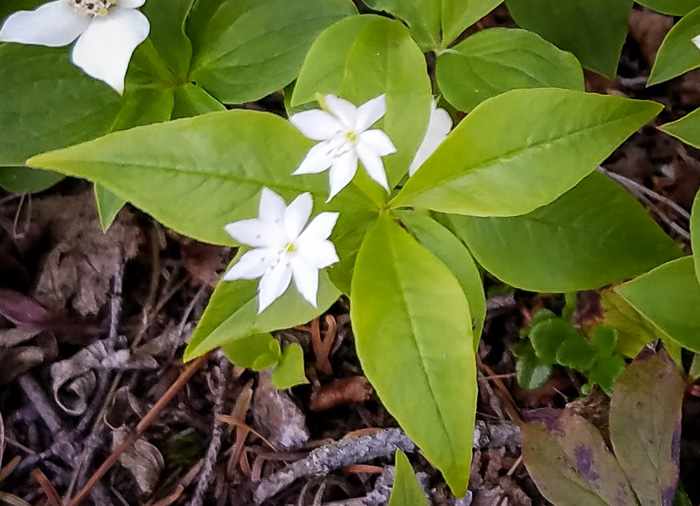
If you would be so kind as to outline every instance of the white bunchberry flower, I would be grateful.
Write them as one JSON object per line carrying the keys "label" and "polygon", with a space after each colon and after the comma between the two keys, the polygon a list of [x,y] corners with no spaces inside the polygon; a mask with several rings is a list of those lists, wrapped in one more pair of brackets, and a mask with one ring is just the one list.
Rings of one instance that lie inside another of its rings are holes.
{"label": "white bunchberry flower", "polygon": [[301,112],[291,116],[290,120],[294,126],[310,139],[322,142],[313,147],[293,175],[320,173],[330,168],[330,190],[329,201],[351,181],[356,173],[359,159],[363,165],[369,176],[386,190],[390,192],[382,157],[396,152],[396,148],[388,136],[380,129],[369,129],[386,114],[386,96],[382,95],[369,101],[358,107],[343,99],[333,95],[324,96],[327,111],[318,109]]}
{"label": "white bunchberry flower", "polygon": [[413,175],[437,149],[447,137],[453,125],[452,119],[446,110],[437,107],[437,103],[433,100],[431,106],[431,113],[426,134],[409,168],[409,176]]}
{"label": "white bunchberry flower", "polygon": [[19,11],[8,17],[0,30],[0,41],[54,47],[66,46],[77,40],[72,52],[72,62],[90,76],[106,83],[119,93],[123,93],[125,77],[133,52],[148,37],[150,26],[148,19],[138,9],[146,0],[56,0],[40,6],[32,11]]}
{"label": "white bunchberry flower", "polygon": [[700,48],[700,34],[692,39],[692,41],[699,50]]}
{"label": "white bunchberry flower", "polygon": [[223,280],[254,279],[261,278],[258,289],[260,313],[285,292],[293,278],[297,289],[304,299],[316,308],[319,277],[319,271],[339,261],[334,245],[329,239],[339,214],[323,211],[308,224],[314,201],[309,193],[300,194],[288,207],[282,197],[267,188],[263,188],[259,205],[259,218],[244,220],[226,225],[225,230],[238,242],[255,248],[245,253],[241,258],[224,276]]}

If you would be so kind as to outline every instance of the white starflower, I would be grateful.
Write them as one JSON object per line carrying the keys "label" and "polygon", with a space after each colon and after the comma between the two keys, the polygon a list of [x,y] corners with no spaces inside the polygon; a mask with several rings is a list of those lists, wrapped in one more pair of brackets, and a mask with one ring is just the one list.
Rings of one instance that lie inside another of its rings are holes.
{"label": "white starflower", "polygon": [[452,119],[445,109],[438,108],[434,99],[431,105],[431,113],[428,128],[425,137],[414,158],[409,168],[409,175],[412,176],[439,147],[449,134],[453,124]]}
{"label": "white starflower", "polygon": [[56,0],[40,6],[32,11],[19,11],[8,17],[0,30],[0,41],[54,47],[66,46],[77,40],[72,52],[72,62],[90,76],[106,83],[119,93],[123,93],[125,77],[131,57],[134,51],[148,36],[150,28],[148,18],[136,9],[144,4],[146,0]]}
{"label": "white starflower", "polygon": [[396,148],[388,136],[380,129],[369,129],[386,114],[386,99],[384,94],[358,107],[343,99],[333,95],[325,95],[325,105],[328,110],[310,110],[292,115],[289,121],[308,138],[321,142],[312,148],[293,175],[320,173],[330,168],[330,190],[329,201],[352,180],[356,173],[359,159],[371,178],[383,187],[386,191],[390,191],[383,163],[382,157],[396,152]]}
{"label": "white starflower", "polygon": [[692,39],[692,41],[699,50],[700,48],[700,34]]}
{"label": "white starflower", "polygon": [[226,225],[225,230],[238,242],[255,248],[245,253],[241,258],[224,276],[223,280],[254,279],[261,278],[258,289],[260,313],[285,292],[293,277],[297,290],[312,305],[316,308],[319,277],[319,271],[339,261],[334,245],[329,239],[339,214],[327,212],[318,215],[307,225],[312,212],[313,200],[309,193],[301,194],[288,207],[283,198],[267,188],[263,188],[259,205],[259,218],[244,220]]}

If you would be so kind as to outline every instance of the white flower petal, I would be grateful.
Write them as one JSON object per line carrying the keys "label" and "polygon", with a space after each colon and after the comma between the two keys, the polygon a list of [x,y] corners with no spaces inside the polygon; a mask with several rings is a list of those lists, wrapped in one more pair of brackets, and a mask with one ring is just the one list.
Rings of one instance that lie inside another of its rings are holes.
{"label": "white flower petal", "polygon": [[314,240],[303,240],[300,238],[298,242],[298,254],[308,263],[317,269],[323,269],[338,262],[339,260],[335,247],[331,241],[327,240],[320,241]]}
{"label": "white flower petal", "polygon": [[700,50],[700,34],[692,39],[692,41]]}
{"label": "white flower petal", "polygon": [[313,206],[313,200],[311,194],[307,192],[297,197],[286,209],[284,219],[284,224],[287,236],[290,241],[294,241],[300,234],[310,218]]}
{"label": "white flower petal", "polygon": [[298,239],[300,241],[320,241],[328,239],[332,233],[338,219],[340,213],[330,212],[321,213],[313,219],[300,235]]}
{"label": "white flower petal", "polygon": [[289,119],[292,124],[304,135],[310,139],[319,141],[331,139],[343,131],[344,128],[340,121],[331,114],[322,110],[309,110],[292,115]]}
{"label": "white flower petal", "polygon": [[87,29],[79,39],[74,48],[71,61],[92,77],[103,81],[121,94],[124,88],[124,79],[134,50],[148,37],[150,26],[147,17],[137,10],[114,7],[106,16],[94,18]]}
{"label": "white flower petal", "polygon": [[358,108],[358,118],[356,128],[356,132],[362,132],[366,130],[383,117],[386,113],[386,94],[382,95],[370,100]]}
{"label": "white flower petal", "polygon": [[288,260],[284,259],[264,274],[260,282],[258,291],[259,305],[258,314],[262,313],[271,304],[285,292],[291,282],[292,274],[291,266]]}
{"label": "white flower petal", "polygon": [[117,6],[121,8],[132,9],[138,8],[144,5],[145,4],[145,0],[117,0]]}
{"label": "white flower petal", "polygon": [[350,102],[334,95],[329,94],[325,96],[325,102],[331,114],[332,114],[341,121],[346,128],[354,131],[358,117],[358,110],[356,106]]}
{"label": "white flower petal", "polygon": [[328,169],[333,164],[334,154],[332,146],[327,140],[316,145],[310,149],[305,158],[297,169],[293,173],[293,175],[314,174],[322,172]]}
{"label": "white flower petal", "polygon": [[347,186],[356,174],[358,163],[358,158],[355,150],[351,150],[335,160],[329,174],[330,192],[328,200],[329,201],[346,186]]}
{"label": "white flower petal", "polygon": [[390,138],[381,130],[375,129],[366,131],[360,134],[360,143],[364,143],[370,145],[375,153],[376,153],[380,156],[386,156],[395,153],[397,150]]}
{"label": "white flower petal", "polygon": [[264,275],[268,270],[274,266],[279,257],[279,251],[273,248],[260,248],[246,252],[234,266],[224,275],[223,280],[230,281],[241,279],[256,279]]}
{"label": "white flower petal", "polygon": [[444,110],[433,105],[433,109],[431,115],[426,135],[414,158],[409,168],[409,175],[413,175],[438,148],[450,133],[453,123],[449,114]]}
{"label": "white flower petal", "polygon": [[58,0],[41,5],[33,11],[19,11],[8,17],[0,30],[0,41],[24,44],[31,44],[52,47],[59,47],[68,45],[87,29],[91,21],[89,17],[80,15],[70,6],[62,0]]}
{"label": "white flower petal", "polygon": [[224,227],[225,231],[233,238],[240,243],[254,247],[276,247],[281,248],[286,241],[286,236],[284,233],[283,225],[266,222],[259,219],[247,219],[228,224]]}
{"label": "white flower petal", "polygon": [[282,226],[286,209],[286,202],[282,197],[273,191],[266,187],[262,189],[259,205],[259,219],[265,222]]}
{"label": "white flower petal", "polygon": [[315,268],[298,255],[292,257],[292,263],[291,263],[294,281],[297,289],[304,299],[314,307],[317,307],[317,296],[319,280],[319,276],[318,269]]}
{"label": "white flower petal", "polygon": [[358,156],[369,176],[388,192],[390,191],[386,174],[381,157],[374,151],[370,144],[366,143],[359,143],[356,148]]}

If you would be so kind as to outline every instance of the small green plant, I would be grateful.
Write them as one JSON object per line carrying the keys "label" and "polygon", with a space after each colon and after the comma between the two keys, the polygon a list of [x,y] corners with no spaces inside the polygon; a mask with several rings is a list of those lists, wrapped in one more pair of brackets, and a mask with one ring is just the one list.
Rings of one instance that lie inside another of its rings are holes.
{"label": "small green plant", "polygon": [[569,367],[587,375],[589,380],[582,390],[583,395],[589,393],[593,385],[598,384],[607,394],[611,392],[613,383],[626,366],[624,357],[616,351],[618,336],[617,330],[604,326],[597,326],[592,330],[590,340],[569,322],[544,308],[535,314],[523,340],[515,345],[512,350],[517,359],[516,366],[516,379],[523,388],[534,390],[543,386],[550,377],[554,365]]}

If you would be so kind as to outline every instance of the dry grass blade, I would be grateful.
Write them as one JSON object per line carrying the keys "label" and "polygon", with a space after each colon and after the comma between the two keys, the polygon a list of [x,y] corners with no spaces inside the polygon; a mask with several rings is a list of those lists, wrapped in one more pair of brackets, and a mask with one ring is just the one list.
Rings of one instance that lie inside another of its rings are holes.
{"label": "dry grass blade", "polygon": [[53,506],[63,506],[62,500],[60,496],[51,483],[49,479],[45,476],[41,470],[37,469],[32,471],[32,474],[37,481],[40,485],[46,496],[49,502]]}
{"label": "dry grass blade", "polygon": [[31,504],[16,496],[5,492],[0,492],[0,500],[12,506],[31,506]]}

